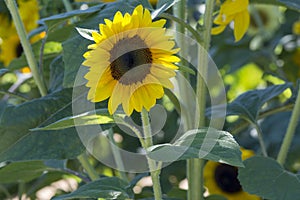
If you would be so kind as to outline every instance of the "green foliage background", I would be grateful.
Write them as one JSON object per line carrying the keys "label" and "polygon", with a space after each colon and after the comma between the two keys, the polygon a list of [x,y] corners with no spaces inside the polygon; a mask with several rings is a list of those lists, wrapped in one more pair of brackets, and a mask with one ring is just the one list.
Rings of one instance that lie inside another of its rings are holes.
{"label": "green foliage background", "polygon": [[[135,6],[142,4],[151,11],[161,9],[161,13],[172,13],[173,1],[161,0],[153,8],[147,0],[126,0],[109,3],[88,3],[89,8],[85,10],[78,10],[83,3],[70,1],[74,11],[67,12],[62,1],[40,0],[40,27],[29,34],[34,35],[45,30],[47,36],[33,45],[35,56],[40,60],[43,67],[42,74],[48,88],[48,94],[43,97],[39,96],[37,88],[32,79],[27,80],[7,99],[7,91],[16,81],[15,71],[27,65],[24,55],[12,61],[7,68],[0,68],[0,135],[0,199],[9,198],[23,192],[33,199],[39,189],[65,177],[75,177],[81,180],[79,189],[69,194],[59,190],[54,200],[86,198],[122,199],[131,198],[140,199],[153,197],[151,188],[145,186],[140,194],[135,194],[132,190],[138,180],[149,174],[131,174],[129,182],[119,178],[119,172],[104,165],[90,155],[89,160],[101,176],[100,180],[90,181],[76,158],[86,151],[73,124],[72,100],[74,81],[83,60],[83,55],[91,41],[84,39],[77,31],[75,27],[90,29],[98,29],[98,25],[106,18],[111,19],[116,11],[131,13]],[[300,126],[298,125],[286,164],[282,167],[275,160],[285,133],[297,94],[297,81],[300,75],[300,49],[299,44],[300,36],[292,33],[292,26],[299,18],[300,0],[266,0],[262,1],[249,1],[253,3],[265,3],[282,6],[284,19],[276,30],[271,32],[272,36],[258,41],[259,48],[251,49],[255,36],[247,35],[239,42],[235,44],[231,29],[227,27],[224,33],[212,37],[210,54],[221,72],[226,88],[228,103],[226,117],[226,121],[218,145],[205,159],[217,161],[222,160],[229,164],[239,167],[239,179],[245,191],[267,199],[289,200],[299,198],[300,184]],[[186,191],[179,188],[179,182],[185,178],[185,159],[197,157],[192,151],[199,149],[203,141],[198,131],[194,142],[178,161],[164,168],[161,175],[162,189],[167,199],[185,199]],[[170,96],[160,101],[164,106],[167,102],[172,105],[167,114],[167,122],[163,129],[165,134],[161,137],[155,136],[154,140],[157,145],[152,148],[152,159],[163,160],[170,157],[158,151],[163,146],[180,152],[185,150],[184,140],[169,144],[177,131],[180,114],[175,110],[176,104]],[[107,106],[105,102],[96,105],[98,113],[86,114],[94,119],[79,117],[85,125],[105,124],[107,129],[111,128],[123,136],[123,142],[119,144],[124,149],[135,152],[140,146],[137,139],[129,136],[113,125],[112,121],[105,121],[107,114],[103,109]],[[253,126],[261,127],[269,158],[254,157],[241,163],[239,145],[255,151],[258,156],[262,153],[257,138],[253,136]],[[202,14],[195,10],[195,6],[204,1],[188,1],[189,24],[193,26],[196,19],[202,21]],[[139,120],[139,113],[134,113],[132,118]],[[210,105],[207,105],[207,116],[210,116]],[[197,24],[197,30],[201,37],[201,27]],[[168,25],[171,29],[174,22],[169,21]],[[209,199],[223,199],[223,197],[210,197]],[[223,142],[230,143],[228,148]],[[4,5],[1,4],[0,13]],[[193,81],[194,75],[190,74]],[[239,116],[234,118],[229,116]]]}

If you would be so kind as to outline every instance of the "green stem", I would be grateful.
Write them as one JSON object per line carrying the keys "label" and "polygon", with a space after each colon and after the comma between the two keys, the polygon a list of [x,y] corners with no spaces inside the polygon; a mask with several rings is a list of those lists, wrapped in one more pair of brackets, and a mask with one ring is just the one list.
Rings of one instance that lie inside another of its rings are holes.
{"label": "green stem", "polygon": [[[160,183],[160,178],[161,164],[156,165],[156,161],[151,159],[147,156],[147,159],[150,172],[153,184],[153,188],[155,200],[162,200],[162,195]],[[151,127],[148,112],[144,109],[142,109],[141,116],[143,126],[144,136],[144,142],[145,146],[142,147],[146,149],[153,145]]]}
{"label": "green stem", "polygon": [[[186,23],[183,19],[172,15],[167,13],[162,13],[161,12],[160,17],[168,19],[173,21],[179,24],[180,25],[176,25],[178,26],[186,28],[194,37],[197,41],[197,42],[201,43],[203,42],[201,37],[199,33],[190,25]],[[177,28],[176,30],[178,30]],[[182,50],[181,51],[182,53]]]}
{"label": "green stem", "polygon": [[97,173],[93,167],[90,163],[85,152],[84,153],[78,156],[77,158],[81,164],[82,166],[86,171],[91,180],[94,181],[98,179],[99,179],[99,177]]}
{"label": "green stem", "polygon": [[146,145],[144,140],[143,139],[142,135],[139,130],[135,127],[126,122],[121,118],[115,117],[116,120],[117,118],[116,123],[117,123],[121,124],[127,127],[135,133],[141,143],[142,146],[144,147]]}
{"label": "green stem", "polygon": [[112,147],[112,152],[117,166],[119,170],[118,170],[122,179],[126,181],[128,181],[128,179],[125,172],[123,170],[125,169],[121,155],[116,143],[113,137],[113,132],[111,128],[109,131],[109,132],[108,136],[110,141],[112,142],[111,149]]}
{"label": "green stem", "polygon": [[295,133],[296,126],[297,126],[300,115],[300,88],[299,86],[298,94],[294,108],[292,112],[292,116],[291,116],[289,124],[281,147],[278,155],[277,160],[279,164],[284,165],[289,149],[293,138]]}
{"label": "green stem", "polygon": [[[179,55],[183,58],[187,58],[187,50],[185,38],[185,29],[184,24],[186,20],[186,2],[185,0],[181,0],[174,5],[173,9],[175,18],[181,19],[180,23],[175,24],[176,31],[179,33],[174,36],[176,37],[176,41],[180,49]],[[180,105],[184,107],[181,110],[181,116],[183,120],[184,127],[184,131],[186,131],[193,128],[192,125],[191,111],[189,109],[193,108],[189,104],[190,100],[189,99],[188,89],[185,83],[186,80],[189,80],[188,74],[181,72],[182,76],[178,77],[178,81],[180,97],[182,102]],[[188,63],[182,59],[179,63],[183,66],[188,66]]]}
{"label": "green stem", "polygon": [[41,95],[44,96],[47,94],[47,90],[43,80],[43,76],[40,75],[37,63],[29,41],[27,38],[27,35],[17,7],[15,0],[5,0],[5,2],[9,10],[13,20],[20,39],[21,44],[24,50],[24,53],[33,76]]}
{"label": "green stem", "polygon": [[19,181],[18,186],[18,199],[20,200],[24,199],[22,197],[24,193],[25,189],[25,182],[23,181]]}
{"label": "green stem", "polygon": [[69,12],[73,10],[72,6],[68,0],[63,0],[63,3],[67,12]]}
{"label": "green stem", "polygon": [[[203,39],[202,48],[199,44],[198,53],[198,66],[197,83],[196,92],[199,111],[199,127],[205,126],[205,120],[206,98],[206,86],[205,81],[207,76],[208,60],[208,51],[210,46],[212,21],[214,5],[214,0],[207,0],[206,5],[204,17],[204,23]],[[203,194],[204,183],[203,182],[203,177],[204,159],[189,159],[188,162],[188,177],[189,183],[188,200],[200,200],[204,199]]]}
{"label": "green stem", "polygon": [[268,157],[265,145],[263,138],[263,136],[262,131],[260,127],[257,123],[253,123],[254,126],[257,131],[258,135],[258,137],[261,149],[263,156]]}
{"label": "green stem", "polygon": [[8,95],[19,99],[23,101],[27,101],[30,100],[25,97],[15,93],[7,91],[4,91],[0,90],[0,94]]}
{"label": "green stem", "polygon": [[266,38],[268,34],[266,30],[265,31],[265,27],[263,21],[263,20],[258,11],[253,5],[250,5],[249,8],[252,14],[253,19],[254,21],[257,25],[259,33],[263,36],[264,40]]}
{"label": "green stem", "polygon": [[[292,109],[294,106],[294,104],[287,104],[282,106],[273,108],[260,113],[258,117],[258,119],[262,119],[274,114],[281,112],[288,111],[292,110]],[[252,123],[248,122],[250,121],[245,120],[241,122],[237,124],[239,125],[231,126],[231,127],[229,131],[231,133],[234,135],[240,132]]]}
{"label": "green stem", "polygon": [[8,191],[6,187],[2,185],[0,185],[0,192],[1,192],[5,195],[7,199],[11,199],[11,195]]}

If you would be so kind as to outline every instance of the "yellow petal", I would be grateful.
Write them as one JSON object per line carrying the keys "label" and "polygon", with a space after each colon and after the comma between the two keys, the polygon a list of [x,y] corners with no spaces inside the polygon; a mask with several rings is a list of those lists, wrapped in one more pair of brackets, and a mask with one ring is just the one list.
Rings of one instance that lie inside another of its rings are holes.
{"label": "yellow petal", "polygon": [[115,80],[111,80],[111,81],[102,87],[96,88],[95,101],[95,102],[99,102],[104,100],[110,97],[114,88],[116,84],[116,81]]}
{"label": "yellow petal", "polygon": [[109,100],[109,104],[111,113],[114,113],[119,105],[121,104],[123,92],[122,88],[120,83],[116,83],[116,84]]}
{"label": "yellow petal", "polygon": [[226,14],[227,16],[234,15],[240,12],[246,11],[249,4],[249,0],[226,0],[221,6],[220,13]]}
{"label": "yellow petal", "polygon": [[114,16],[113,20],[113,24],[117,24],[122,22],[123,20],[123,16],[121,12],[120,11],[116,12],[116,14]]}
{"label": "yellow petal", "polygon": [[92,32],[92,36],[95,42],[96,43],[100,43],[103,39],[103,38],[100,34],[96,32]]}
{"label": "yellow petal", "polygon": [[165,25],[166,21],[165,19],[161,19],[159,20],[158,20],[154,22],[152,22],[151,27],[163,27]]}
{"label": "yellow petal", "polygon": [[234,21],[234,30],[235,42],[239,41],[244,35],[246,32],[249,26],[250,20],[250,16],[248,12],[241,12],[237,14]]}
{"label": "yellow petal", "polygon": [[151,48],[156,49],[170,50],[175,46],[175,42],[173,41],[164,41],[153,45],[152,47],[151,45]]}
{"label": "yellow petal", "polygon": [[174,70],[172,69],[166,68],[162,66],[158,65],[155,65],[153,64],[150,69],[151,73],[152,74],[156,77],[161,78],[170,78],[175,76],[176,74]]}
{"label": "yellow petal", "polygon": [[132,86],[128,85],[127,85],[119,84],[123,86],[121,87],[122,93],[122,99],[121,101],[123,109],[127,116],[128,114],[128,116],[132,113],[133,109],[133,108],[130,103],[130,98],[131,96],[130,91],[131,93],[130,88]]}
{"label": "yellow petal", "polygon": [[151,91],[149,91],[148,86],[151,84],[146,84],[148,85],[143,85],[140,90],[141,95],[143,96],[143,101],[144,99],[143,103],[146,110],[148,111],[155,105],[156,99],[152,96],[151,95]]}
{"label": "yellow petal", "polygon": [[151,15],[149,10],[145,9],[143,15],[140,17],[142,17],[140,21],[140,27],[149,27],[149,26],[152,22],[152,20]]}
{"label": "yellow petal", "polygon": [[132,105],[133,109],[134,109],[139,112],[141,112],[143,106],[142,101],[143,103],[143,99],[140,99],[140,98],[137,91],[138,91],[138,89],[139,85],[137,84],[132,84],[130,94],[131,94],[130,101],[130,105]]}
{"label": "yellow petal", "polygon": [[211,29],[211,33],[212,35],[216,35],[222,33],[226,27],[227,26],[222,25],[220,26],[218,26]]}
{"label": "yellow petal", "polygon": [[160,84],[164,87],[169,89],[173,89],[174,87],[173,83],[168,79],[159,79]]}

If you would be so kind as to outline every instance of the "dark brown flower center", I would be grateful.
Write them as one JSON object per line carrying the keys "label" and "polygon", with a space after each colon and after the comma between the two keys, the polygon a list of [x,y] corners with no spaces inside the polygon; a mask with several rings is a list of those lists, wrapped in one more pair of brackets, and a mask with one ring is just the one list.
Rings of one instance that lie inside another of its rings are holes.
{"label": "dark brown flower center", "polygon": [[111,57],[110,58],[110,63],[111,74],[114,79],[117,80],[123,84],[128,85],[133,83],[140,82],[150,73],[150,69],[152,61],[152,55],[150,50],[142,39],[137,36],[133,36],[135,37],[123,39],[117,42],[110,52]]}
{"label": "dark brown flower center", "polygon": [[218,165],[215,171],[215,180],[217,184],[224,192],[233,193],[238,192],[242,190],[242,188],[238,179],[237,180],[238,173],[238,169],[235,167],[229,165],[223,164],[219,164],[221,165]]}

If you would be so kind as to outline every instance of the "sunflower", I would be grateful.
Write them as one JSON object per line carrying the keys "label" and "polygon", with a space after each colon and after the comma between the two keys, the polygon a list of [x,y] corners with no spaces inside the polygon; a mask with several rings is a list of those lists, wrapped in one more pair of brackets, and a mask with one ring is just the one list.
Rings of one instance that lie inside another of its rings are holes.
{"label": "sunflower", "polygon": [[91,50],[84,54],[85,60],[82,65],[89,67],[89,72],[84,76],[88,81],[86,86],[90,88],[88,94],[88,100],[95,102],[99,102],[109,98],[108,105],[108,111],[112,114],[116,111],[117,107],[121,104],[125,113],[129,116],[134,110],[141,112],[143,108],[149,111],[155,104],[157,99],[163,98],[164,92],[163,87],[172,88],[173,86],[169,79],[177,74],[173,71],[178,67],[173,63],[181,60],[175,55],[180,49],[174,49],[175,44],[171,36],[167,36],[163,27],[167,20],[162,19],[153,22],[149,10],[144,9],[142,5],[138,5],[134,10],[132,14],[127,13],[123,16],[119,10],[114,16],[113,21],[105,19],[105,24],[99,24],[100,33],[96,32],[91,32],[95,43],[87,47]]}
{"label": "sunflower", "polygon": [[11,61],[15,58],[20,56],[22,52],[22,48],[20,44],[20,41],[18,35],[13,35],[3,40],[1,45],[0,58],[0,62],[1,60],[4,64],[4,66],[8,66]]}
{"label": "sunflower", "polygon": [[[237,167],[211,161],[208,161],[204,168],[204,185],[207,187],[209,194],[217,194],[225,196],[229,200],[258,200],[261,199],[257,196],[248,194],[247,192],[243,191],[238,179],[237,180],[238,171]],[[254,152],[250,150],[241,149],[242,153],[242,159],[244,160],[253,156],[254,156]]]}
{"label": "sunflower", "polygon": [[[4,62],[4,66],[8,66],[11,61],[21,55],[23,50],[15,27],[13,22],[9,19],[8,15],[0,14],[0,20],[1,24],[0,29],[0,36],[1,40],[0,49],[0,62]],[[38,27],[37,22],[39,18],[39,13],[38,2],[35,0],[18,0],[17,2],[21,18],[24,24],[26,31],[29,32]],[[41,35],[37,35],[31,39],[31,43],[41,39]],[[28,67],[26,67],[20,71],[24,72],[28,72]]]}

